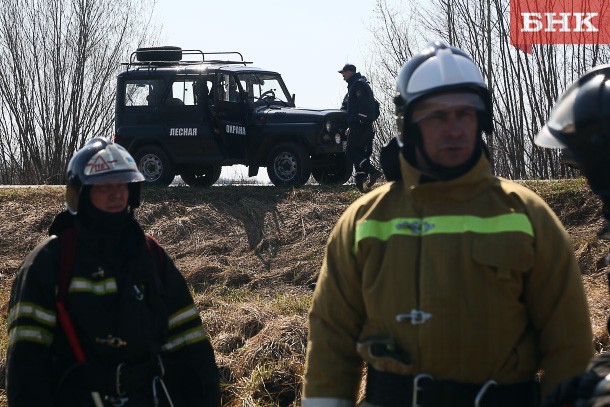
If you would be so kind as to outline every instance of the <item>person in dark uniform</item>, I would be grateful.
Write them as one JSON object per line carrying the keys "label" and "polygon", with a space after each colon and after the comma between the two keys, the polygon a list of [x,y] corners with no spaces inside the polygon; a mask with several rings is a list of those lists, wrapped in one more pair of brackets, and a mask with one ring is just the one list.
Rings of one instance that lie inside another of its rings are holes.
{"label": "person in dark uniform", "polygon": [[347,64],[339,71],[348,85],[348,91],[344,98],[341,109],[347,111],[347,120],[348,128],[346,132],[348,137],[346,151],[348,158],[353,162],[355,173],[355,185],[361,193],[370,190],[382,174],[378,169],[374,167],[370,160],[372,153],[375,132],[373,126],[374,120],[373,115],[375,100],[372,90],[366,78],[360,74],[352,64]]}
{"label": "person in dark uniform", "polygon": [[[605,240],[610,240],[610,81],[610,65],[603,65],[592,69],[583,75],[571,85],[557,101],[546,124],[535,138],[535,143],[541,147],[561,149],[561,155],[567,165],[579,168],[586,178],[591,189],[601,199],[604,224],[597,233],[598,237]],[[546,399],[543,405],[547,407],[589,406],[593,407],[610,406],[610,353],[604,353],[592,359],[586,372],[563,382],[554,389]],[[610,263],[610,254],[605,258],[606,264]],[[610,317],[607,324],[610,333]]]}
{"label": "person in dark uniform", "polygon": [[49,230],[50,236],[32,250],[21,265],[12,286],[8,317],[9,341],[7,360],[7,396],[10,407],[55,406],[124,406],[128,407],[153,406],[220,406],[219,374],[211,344],[184,278],[171,259],[155,240],[145,234],[134,218],[134,210],[140,205],[140,184],[144,179],[133,159],[123,147],[101,138],[94,138],[72,156],[67,169],[66,210],[57,215]]}

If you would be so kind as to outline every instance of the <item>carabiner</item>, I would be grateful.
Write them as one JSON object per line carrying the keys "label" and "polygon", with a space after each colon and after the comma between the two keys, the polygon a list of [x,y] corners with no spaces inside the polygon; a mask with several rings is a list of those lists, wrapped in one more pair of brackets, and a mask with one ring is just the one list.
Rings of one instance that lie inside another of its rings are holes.
{"label": "carabiner", "polygon": [[419,374],[414,377],[413,382],[412,406],[413,407],[420,407],[418,403],[418,395],[419,391],[423,390],[419,385],[419,381],[423,379],[427,379],[434,380],[433,376],[432,376],[428,374]]}
{"label": "carabiner", "polygon": [[484,396],[488,389],[492,386],[497,386],[497,382],[493,380],[487,380],[481,388],[477,394],[475,398],[474,407],[480,407],[480,404]]}
{"label": "carabiner", "polygon": [[159,383],[164,393],[170,407],[174,407],[174,405],[166,386],[163,380],[158,376],[157,376],[153,378],[152,383],[152,390],[154,407],[158,407],[159,406],[159,402],[157,394],[157,390],[156,386],[158,382]]}

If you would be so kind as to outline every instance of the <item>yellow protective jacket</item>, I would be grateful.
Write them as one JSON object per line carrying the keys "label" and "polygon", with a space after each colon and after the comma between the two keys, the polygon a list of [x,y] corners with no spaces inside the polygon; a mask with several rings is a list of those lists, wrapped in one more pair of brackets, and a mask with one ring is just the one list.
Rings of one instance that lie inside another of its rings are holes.
{"label": "yellow protective jacket", "polygon": [[[438,380],[482,384],[491,378],[501,385],[530,381],[543,369],[542,397],[559,382],[583,371],[593,353],[591,328],[585,293],[570,238],[557,217],[542,199],[524,186],[492,175],[488,160],[483,156],[474,168],[460,178],[445,182],[419,183],[421,174],[401,158],[402,180],[385,184],[355,201],[339,219],[329,238],[309,317],[309,332],[302,406],[348,406],[354,404],[361,379],[363,359],[378,370],[411,375],[426,373]],[[372,358],[365,352],[358,353],[357,344],[372,336],[390,337],[410,357],[410,365]],[[412,309],[430,318],[416,325],[407,318],[397,322],[397,315],[411,314]]]}

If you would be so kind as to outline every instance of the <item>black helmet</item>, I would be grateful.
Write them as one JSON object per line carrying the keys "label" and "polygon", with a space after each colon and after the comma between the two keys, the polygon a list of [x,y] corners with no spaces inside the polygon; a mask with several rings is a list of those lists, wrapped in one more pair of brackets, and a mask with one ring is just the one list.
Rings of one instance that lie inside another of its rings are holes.
{"label": "black helmet", "polygon": [[121,146],[98,136],[87,142],[84,147],[77,151],[69,162],[66,175],[67,180],[66,189],[66,207],[74,216],[78,212],[80,196],[84,186],[106,183],[129,183],[129,198],[128,205],[132,208],[138,207],[140,203],[140,187],[139,183],[145,180],[144,176],[139,172],[134,160],[128,152]]}
{"label": "black helmet", "polygon": [[396,110],[399,141],[404,142],[405,125],[410,126],[414,103],[430,96],[447,92],[471,92],[480,96],[483,104],[483,112],[480,125],[482,130],[487,133],[491,133],[493,128],[492,102],[490,93],[479,69],[468,54],[458,48],[450,46],[441,41],[435,41],[428,44],[420,53],[415,55],[405,63],[399,72],[397,79],[397,94],[394,99]]}
{"label": "black helmet", "polygon": [[586,177],[593,192],[608,200],[610,196],[610,65],[604,65],[592,69],[583,75],[569,87],[557,101],[546,124],[535,137],[535,143],[541,147],[566,149],[572,161],[576,163]]}

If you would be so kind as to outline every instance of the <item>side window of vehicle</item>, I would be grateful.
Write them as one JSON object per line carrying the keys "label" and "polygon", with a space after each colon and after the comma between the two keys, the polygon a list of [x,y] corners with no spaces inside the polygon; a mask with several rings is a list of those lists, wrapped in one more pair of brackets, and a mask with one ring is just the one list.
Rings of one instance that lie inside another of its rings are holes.
{"label": "side window of vehicle", "polygon": [[239,90],[236,79],[233,75],[227,74],[218,74],[215,82],[213,87],[214,97],[215,101],[234,102],[239,102]]}
{"label": "side window of vehicle", "polygon": [[230,76],[229,79],[228,91],[229,99],[230,102],[239,102],[239,88],[236,80],[234,76]]}
{"label": "side window of vehicle", "polygon": [[159,104],[159,93],[161,89],[161,81],[157,80],[129,80],[126,82],[125,95],[125,106],[129,107],[148,106],[154,106]]}
{"label": "side window of vehicle", "polygon": [[193,83],[193,95],[194,105],[204,105],[208,103],[208,99],[209,87],[208,83],[205,78],[201,78]]}
{"label": "side window of vehicle", "polygon": [[196,90],[197,86],[194,80],[189,79],[187,80],[180,80],[180,79],[173,82],[171,88],[171,93],[167,96],[166,100],[166,104],[172,106],[193,106],[199,104],[199,98],[197,93],[196,95]]}
{"label": "side window of vehicle", "polygon": [[241,89],[248,94],[248,99],[251,99],[251,92],[248,91],[248,85],[246,81],[244,79],[240,78],[239,83],[241,85]]}
{"label": "side window of vehicle", "polygon": [[212,74],[207,76],[203,78],[206,84],[208,91],[207,101],[210,106],[213,106],[219,101],[224,99],[221,97],[222,81],[220,81],[218,76]]}
{"label": "side window of vehicle", "polygon": [[242,88],[247,93],[249,102],[253,102],[260,94],[260,93],[257,94],[255,86],[256,79],[254,75],[250,74],[241,74],[240,77],[240,81]]}

